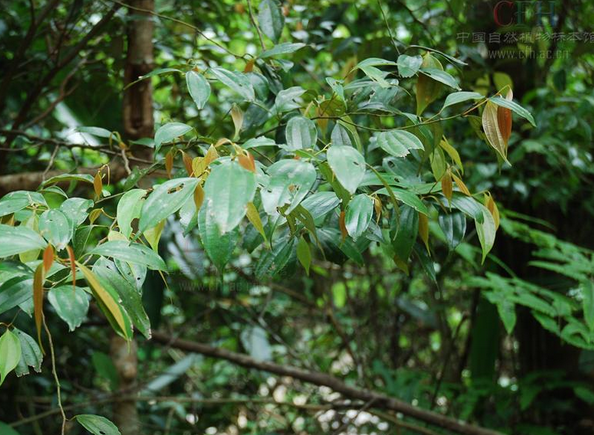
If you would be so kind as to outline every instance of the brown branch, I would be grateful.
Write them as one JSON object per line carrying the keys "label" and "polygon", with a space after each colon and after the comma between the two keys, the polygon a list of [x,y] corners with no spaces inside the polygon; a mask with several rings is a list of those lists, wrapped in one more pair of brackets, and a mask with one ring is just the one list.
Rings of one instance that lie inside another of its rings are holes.
{"label": "brown branch", "polygon": [[[133,400],[139,402],[167,402],[200,404],[204,406],[217,406],[233,404],[242,405],[259,404],[293,408],[311,412],[323,412],[331,410],[348,410],[357,408],[358,403],[351,403],[337,402],[318,404],[299,404],[292,402],[285,402],[277,401],[272,398],[201,398],[181,396],[156,396],[134,395],[110,395],[110,396],[64,406],[64,410],[71,410],[115,402],[115,403],[128,400]],[[369,410],[369,412],[399,427],[406,429],[425,435],[437,435],[436,433],[424,428],[402,421],[393,415],[372,410]],[[55,408],[29,417],[24,418],[9,424],[12,428],[35,422],[40,420],[60,413],[60,408]],[[17,398],[18,401],[24,401],[29,402],[31,398]]]}
{"label": "brown branch", "polygon": [[[35,88],[31,91],[21,107],[12,125],[11,130],[17,130],[25,121],[28,114],[32,107],[39,97],[43,90],[63,68],[69,64],[87,45],[113,17],[116,12],[121,6],[116,3],[88,33],[76,44],[71,48],[69,54],[58,63],[42,78]],[[3,146],[9,148],[16,135],[14,134],[8,134]]]}
{"label": "brown branch", "polygon": [[34,15],[34,10],[32,10],[31,23],[28,30],[7,70],[4,74],[3,80],[0,84],[0,114],[3,110],[5,105],[5,99],[13,77],[22,61],[28,48],[31,44],[39,26],[56,6],[59,2],[59,0],[50,0],[42,10],[36,19]]}
{"label": "brown branch", "polygon": [[463,422],[440,414],[415,407],[405,402],[374,391],[363,389],[350,385],[335,377],[324,373],[309,371],[287,365],[281,365],[270,362],[257,360],[247,355],[197,342],[177,338],[163,332],[155,331],[152,336],[152,340],[183,350],[198,353],[206,356],[226,360],[244,367],[268,372],[282,376],[288,376],[309,383],[320,386],[326,386],[348,398],[368,402],[373,401],[373,407],[384,409],[404,414],[406,416],[464,435],[503,435],[499,432],[471,425]]}
{"label": "brown branch", "polygon": [[[0,176],[0,197],[12,191],[21,190],[25,190],[32,191],[37,190],[43,181],[52,177],[69,173],[68,171],[54,170],[49,171],[43,171],[20,173]],[[128,175],[124,166],[118,161],[110,163],[111,182],[114,183],[124,178]],[[93,168],[78,168],[75,173],[84,174],[95,175],[100,168],[100,167]]]}

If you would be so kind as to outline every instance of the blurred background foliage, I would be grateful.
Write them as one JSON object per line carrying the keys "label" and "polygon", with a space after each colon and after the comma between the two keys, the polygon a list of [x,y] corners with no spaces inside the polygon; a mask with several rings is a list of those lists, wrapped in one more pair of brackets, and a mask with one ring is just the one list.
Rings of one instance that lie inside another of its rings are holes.
{"label": "blurred background foliage", "polygon": [[[463,89],[492,94],[510,83],[516,98],[535,115],[537,128],[515,128],[510,143],[509,164],[499,168],[494,157],[466,121],[448,124],[444,132],[463,157],[466,184],[474,191],[491,190],[503,216],[494,249],[483,266],[475,239],[467,238],[451,252],[436,225],[432,227],[435,280],[417,263],[407,276],[382,251],[368,253],[363,266],[348,261],[341,267],[317,260],[309,278],[299,271],[261,282],[254,276],[253,257],[245,246],[237,250],[225,273],[219,274],[196,242],[184,237],[174,221],[164,233],[159,251],[173,271],[165,287],[157,275],[147,281],[143,300],[155,329],[284,364],[335,374],[348,382],[381,391],[419,406],[514,435],[594,434],[594,342],[592,332],[567,328],[581,315],[586,282],[592,282],[594,213],[592,152],[594,40],[594,4],[572,0],[545,1],[543,8],[555,7],[556,21],[545,17],[540,27],[531,7],[523,23],[499,27],[492,16],[497,2],[456,0],[440,1],[402,0],[389,1],[287,0],[282,3],[286,17],[283,41],[307,43],[308,47],[291,55],[286,70],[269,71],[271,83],[278,81],[285,88],[302,82],[315,91],[329,90],[325,77],[342,78],[358,61],[369,56],[393,60],[410,45],[433,47],[469,63],[454,72]],[[0,153],[1,175],[45,170],[51,160],[54,169],[71,170],[108,163],[109,155],[63,146],[54,156],[52,143],[11,136],[9,129],[66,142],[96,143],[96,137],[75,132],[77,126],[96,126],[124,133],[123,106],[127,29],[136,15],[117,2],[74,0],[34,2],[3,0],[0,21],[0,114],[0,124],[5,143]],[[138,339],[138,374],[132,387],[138,392],[139,434],[449,433],[438,429],[410,429],[378,411],[323,407],[340,396],[329,390]],[[260,48],[246,1],[156,1],[154,23],[154,67],[235,65],[241,71],[246,64],[228,53],[257,53]],[[110,417],[111,394],[123,394],[109,348],[110,333],[94,312],[73,337],[65,324],[49,314],[64,404]],[[8,379],[2,387],[0,419],[7,423],[26,421],[14,427],[21,435],[59,432],[52,375],[45,363],[42,375]],[[227,103],[209,106],[198,114],[181,75],[163,73],[152,78],[156,126],[175,119],[224,138],[234,136]],[[400,110],[414,112],[415,98],[403,87],[391,101]],[[48,16],[30,37],[31,10]],[[259,114],[254,110],[245,117],[256,129]],[[15,324],[33,335],[27,319],[17,319]],[[103,16],[108,18],[104,26],[84,41]],[[545,37],[559,33],[580,35],[580,39]],[[508,38],[510,34],[535,36],[533,40]],[[272,400],[294,404],[279,407]],[[68,434],[82,430],[70,425]],[[30,38],[25,53],[19,48]],[[501,34],[500,44],[490,36]]]}

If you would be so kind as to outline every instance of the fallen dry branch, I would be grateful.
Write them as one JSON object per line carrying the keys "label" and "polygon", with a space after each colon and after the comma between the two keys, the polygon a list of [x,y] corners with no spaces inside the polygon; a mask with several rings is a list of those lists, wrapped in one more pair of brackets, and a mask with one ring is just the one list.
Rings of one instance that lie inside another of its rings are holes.
{"label": "fallen dry branch", "polygon": [[430,411],[418,408],[402,401],[377,392],[349,385],[338,378],[324,373],[310,371],[286,365],[281,365],[265,361],[257,360],[247,355],[197,342],[177,338],[163,332],[155,331],[151,337],[155,341],[179,349],[204,355],[210,357],[226,360],[244,367],[268,372],[282,376],[288,376],[315,385],[328,387],[348,398],[373,403],[373,407],[393,411],[426,423],[464,435],[503,435],[499,432],[471,425],[461,421]]}

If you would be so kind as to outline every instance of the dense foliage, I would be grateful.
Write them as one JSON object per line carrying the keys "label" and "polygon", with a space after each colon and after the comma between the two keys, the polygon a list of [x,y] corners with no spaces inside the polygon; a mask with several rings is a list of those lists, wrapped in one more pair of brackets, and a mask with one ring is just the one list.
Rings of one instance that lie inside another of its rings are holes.
{"label": "dense foliage", "polygon": [[[152,83],[158,123],[150,137],[132,135],[126,125],[126,97],[118,70],[123,64],[121,20],[131,29],[148,4],[136,1],[124,15],[125,4],[48,3],[26,23],[27,4],[15,0],[0,32],[0,42],[9,53],[0,87],[0,108],[5,111],[1,165],[0,203],[0,379],[3,391],[0,430],[39,434],[44,417],[54,432],[119,433],[105,404],[127,402],[138,408],[140,430],[120,427],[121,433],[386,433],[396,428],[403,433],[495,433],[481,427],[517,434],[588,433],[593,400],[591,355],[594,348],[594,258],[591,249],[592,137],[591,53],[586,41],[517,41],[498,47],[459,35],[489,28],[493,11],[459,2],[373,4],[262,1],[257,4],[216,2],[159,5],[149,16],[155,23],[155,61],[150,71],[125,83],[125,91]],[[499,34],[560,32],[567,25],[577,34],[592,13],[587,5],[580,14],[564,4],[557,17],[532,28],[533,10],[518,29],[495,29]],[[132,362],[121,356],[111,331],[123,338]],[[35,73],[45,78],[29,90]],[[554,55],[572,52],[573,62]],[[198,347],[177,338],[196,338]],[[550,52],[542,58],[525,54]]]}

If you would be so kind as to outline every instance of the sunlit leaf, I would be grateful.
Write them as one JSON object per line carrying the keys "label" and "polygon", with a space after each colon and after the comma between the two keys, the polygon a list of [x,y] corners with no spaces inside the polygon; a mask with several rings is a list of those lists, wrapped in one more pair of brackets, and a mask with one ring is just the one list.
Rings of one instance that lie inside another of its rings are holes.
{"label": "sunlit leaf", "polygon": [[94,435],[121,435],[121,434],[117,427],[110,421],[104,417],[96,415],[85,414],[81,414],[74,417],[82,426]]}
{"label": "sunlit leaf", "polygon": [[178,211],[186,202],[192,198],[195,189],[198,183],[198,179],[193,178],[181,178],[170,180],[160,185],[156,186],[152,192],[143,203],[140,216],[138,232],[141,233],[147,229],[155,226],[172,214]]}
{"label": "sunlit leaf", "polygon": [[246,213],[246,209],[247,203],[252,201],[256,190],[256,185],[255,174],[245,169],[235,161],[228,161],[220,165],[214,167],[204,186],[205,196],[210,212],[214,214],[214,219],[223,234],[234,229],[239,224]]}
{"label": "sunlit leaf", "polygon": [[211,91],[210,85],[203,75],[193,70],[191,70],[186,73],[186,81],[188,88],[190,94],[196,105],[200,110],[204,108],[209,98]]}
{"label": "sunlit leaf", "polygon": [[92,291],[95,298],[99,303],[115,331],[123,337],[130,340],[132,334],[130,323],[127,315],[117,303],[117,295],[103,287],[95,274],[85,266],[78,261],[76,264],[83,274]]}
{"label": "sunlit leaf", "polygon": [[67,323],[70,331],[73,331],[82,324],[87,314],[89,306],[89,295],[80,287],[74,287],[69,286],[60,286],[52,288],[48,293],[48,300],[55,310],[59,317]]}
{"label": "sunlit leaf", "polygon": [[317,140],[317,129],[315,123],[309,119],[301,116],[296,116],[289,120],[286,127],[286,137],[288,149],[293,150],[309,148],[314,148]]}
{"label": "sunlit leaf", "polygon": [[155,270],[166,270],[165,263],[158,254],[149,248],[138,243],[133,243],[125,241],[117,241],[116,240],[106,242],[97,246],[88,253],[91,255],[102,255],[108,257],[135,264],[146,266],[150,269]]}
{"label": "sunlit leaf", "polygon": [[482,124],[488,143],[493,147],[503,160],[507,161],[507,144],[499,127],[498,118],[498,107],[490,101],[486,103],[482,116]]}
{"label": "sunlit leaf", "polygon": [[382,132],[377,135],[377,142],[380,147],[388,153],[396,157],[406,157],[411,149],[423,149],[423,145],[419,139],[416,136],[409,132],[401,130],[391,130]]}
{"label": "sunlit leaf", "polygon": [[[32,367],[35,372],[41,372],[41,365],[43,360],[43,356],[40,348],[33,338],[24,332],[14,327],[13,332],[19,339],[21,346],[21,357],[17,366],[14,371],[18,377],[29,374],[29,367]],[[2,431],[0,426],[0,432],[4,435]]]}
{"label": "sunlit leaf", "polygon": [[177,122],[172,122],[163,125],[156,131],[155,136],[155,153],[159,151],[161,147],[161,145],[172,141],[177,138],[181,137],[192,130],[192,127],[186,124],[181,123]]}
{"label": "sunlit leaf", "polygon": [[356,149],[342,146],[332,146],[328,149],[327,156],[328,162],[338,180],[344,188],[352,194],[355,192],[365,176],[365,159]]}
{"label": "sunlit leaf", "polygon": [[355,240],[359,238],[368,228],[372,218],[373,212],[373,200],[368,196],[364,194],[360,194],[353,197],[353,198],[349,203],[346,209],[345,220],[345,227],[348,234]]}
{"label": "sunlit leaf", "polygon": [[7,329],[0,338],[0,386],[2,384],[9,373],[16,368],[21,358],[21,344],[18,338],[14,333]]}

